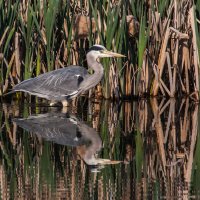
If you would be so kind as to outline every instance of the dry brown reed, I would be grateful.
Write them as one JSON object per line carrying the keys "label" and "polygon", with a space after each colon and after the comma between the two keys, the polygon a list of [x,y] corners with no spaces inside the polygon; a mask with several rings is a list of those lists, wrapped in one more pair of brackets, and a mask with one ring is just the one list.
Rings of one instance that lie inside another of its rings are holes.
{"label": "dry brown reed", "polygon": [[[2,21],[3,25],[0,35],[0,52],[3,57],[0,61],[2,66],[1,75],[1,93],[5,93],[14,85],[27,78],[36,76],[42,73],[71,64],[81,65],[85,65],[85,51],[91,45],[97,43],[103,44],[108,48],[126,54],[128,62],[117,61],[112,64],[105,62],[105,79],[98,94],[108,98],[113,98],[152,95],[154,96],[161,95],[170,97],[188,95],[195,100],[199,100],[199,47],[198,43],[199,33],[199,26],[197,25],[199,10],[195,7],[195,3],[189,0],[160,2],[147,1],[143,0],[140,4],[136,3],[120,2],[110,1],[109,5],[102,2],[93,2],[82,1],[82,3],[74,1],[69,2],[61,1],[58,3],[51,1],[34,1],[34,3],[29,1],[19,1],[18,4],[10,1],[10,4],[3,3],[1,8],[4,16],[13,17],[9,24],[5,21]],[[108,69],[108,65],[113,66]]]}
{"label": "dry brown reed", "polygon": [[[198,47],[196,38],[197,36],[196,17],[194,6],[188,1],[181,1],[180,3],[177,1],[172,1],[167,12],[169,14],[163,24],[161,22],[162,18],[158,14],[159,18],[157,21],[157,24],[153,23],[152,34],[158,35],[155,31],[159,29],[157,27],[164,31],[160,35],[159,41],[162,41],[162,45],[158,52],[159,56],[158,63],[154,62],[156,64],[153,66],[155,77],[154,82],[153,82],[151,94],[155,96],[158,95],[159,88],[163,95],[173,97],[177,94],[184,94],[193,96],[197,101],[199,98],[198,92],[199,90],[199,68]],[[164,35],[163,40],[161,37]]]}

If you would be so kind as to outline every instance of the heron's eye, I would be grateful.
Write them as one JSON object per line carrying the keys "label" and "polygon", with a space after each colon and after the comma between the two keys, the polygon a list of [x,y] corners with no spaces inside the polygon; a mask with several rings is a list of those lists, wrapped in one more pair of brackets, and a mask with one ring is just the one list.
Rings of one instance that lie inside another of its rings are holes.
{"label": "heron's eye", "polygon": [[105,51],[103,50],[98,51],[101,53],[102,53]]}

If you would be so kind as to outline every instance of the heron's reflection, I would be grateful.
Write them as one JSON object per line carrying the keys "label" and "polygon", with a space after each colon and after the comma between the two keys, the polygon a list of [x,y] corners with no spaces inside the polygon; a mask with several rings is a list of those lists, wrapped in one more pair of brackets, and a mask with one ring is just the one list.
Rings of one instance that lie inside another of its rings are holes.
{"label": "heron's reflection", "polygon": [[61,145],[72,146],[77,147],[77,151],[80,156],[85,162],[86,164],[95,166],[97,165],[116,164],[121,161],[114,161],[107,159],[101,159],[96,157],[96,153],[101,150],[102,146],[102,141],[100,137],[97,132],[83,121],[78,120],[75,116],[64,113],[51,112],[49,113],[29,116],[28,118],[16,118],[12,120],[22,128],[34,133],[38,136],[43,138],[48,141],[52,141],[53,142]]}

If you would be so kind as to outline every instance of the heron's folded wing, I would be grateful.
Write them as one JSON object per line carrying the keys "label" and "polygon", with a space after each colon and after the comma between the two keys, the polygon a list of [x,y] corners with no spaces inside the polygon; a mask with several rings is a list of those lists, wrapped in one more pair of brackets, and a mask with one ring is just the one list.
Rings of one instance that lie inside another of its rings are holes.
{"label": "heron's folded wing", "polygon": [[82,67],[76,66],[70,66],[68,67],[49,72],[41,75],[35,78],[30,79],[26,80],[19,84],[15,86],[14,91],[26,91],[30,93],[37,94],[43,94],[47,96],[52,96],[69,95],[73,93],[74,91],[78,90],[79,85],[84,79],[88,74],[86,69]]}

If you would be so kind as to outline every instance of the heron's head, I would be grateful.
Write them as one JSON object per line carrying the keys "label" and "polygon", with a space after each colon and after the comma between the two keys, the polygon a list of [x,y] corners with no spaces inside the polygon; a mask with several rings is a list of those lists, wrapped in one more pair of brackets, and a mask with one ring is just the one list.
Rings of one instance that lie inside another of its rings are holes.
{"label": "heron's head", "polygon": [[101,45],[95,45],[93,46],[89,49],[89,50],[87,54],[87,56],[91,56],[96,59],[98,58],[111,57],[125,57],[125,56],[120,54],[109,51],[103,46]]}

